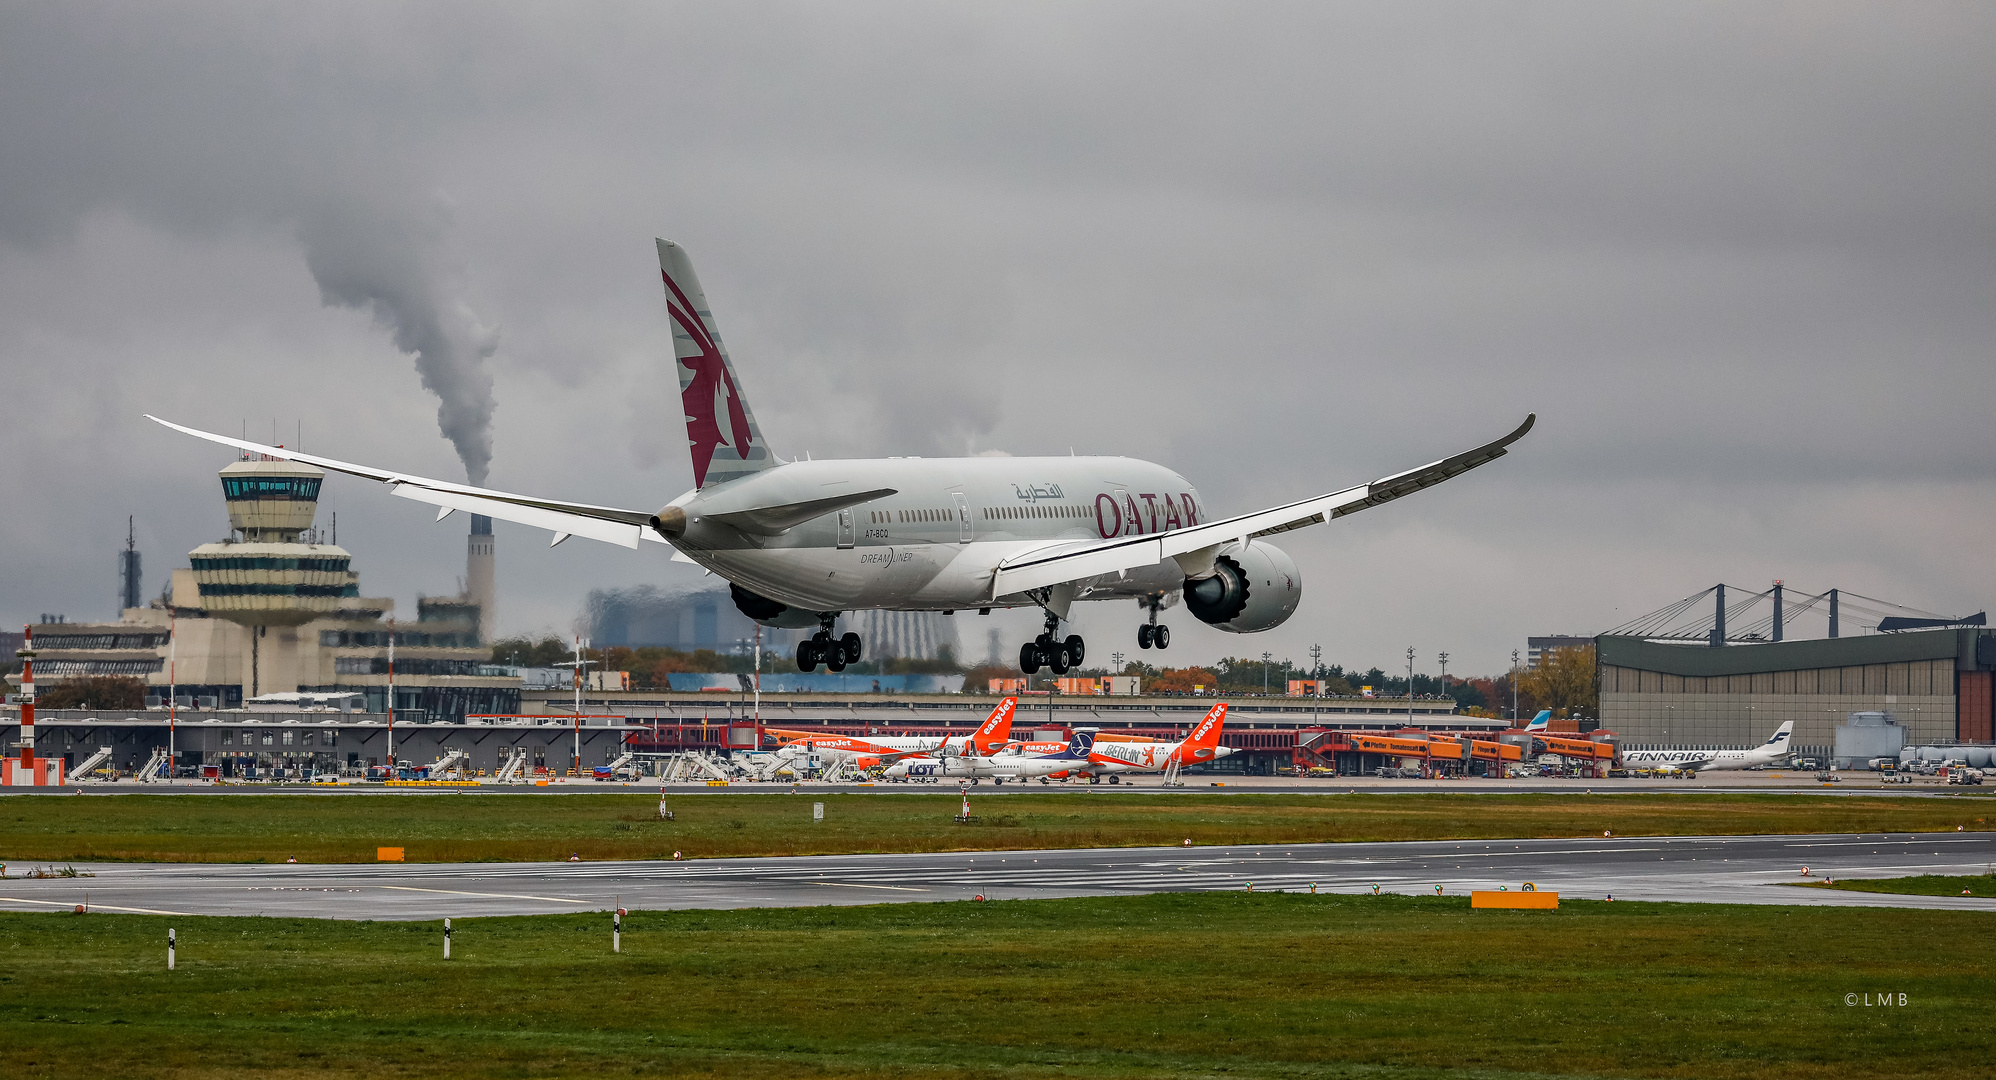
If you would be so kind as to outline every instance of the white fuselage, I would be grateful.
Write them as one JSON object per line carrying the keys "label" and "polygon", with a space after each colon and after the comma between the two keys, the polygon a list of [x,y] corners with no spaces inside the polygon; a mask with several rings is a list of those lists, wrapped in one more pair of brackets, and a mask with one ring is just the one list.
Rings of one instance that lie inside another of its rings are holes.
{"label": "white fuselage", "polygon": [[1747,750],[1666,750],[1624,751],[1621,756],[1625,767],[1671,771],[1680,770],[1736,770],[1779,764],[1793,754],[1784,741],[1781,745],[1769,744]]}
{"label": "white fuselage", "polygon": [[[1160,465],[1123,457],[1047,457],[1043,458],[903,458],[793,462],[673,500],[687,514],[687,527],[674,545],[706,569],[767,598],[810,612],[860,609],[949,610],[1030,603],[1023,595],[991,597],[992,574],[1003,559],[1062,540],[1085,541],[1158,534],[1212,519],[1189,480]],[[763,506],[827,498],[885,488],[896,493],[812,520],[775,535],[758,535],[707,516]],[[1077,582],[1074,599],[1106,599],[1171,593],[1182,585],[1185,574],[1167,558],[1154,566]]]}
{"label": "white fuselage", "polygon": [[1231,755],[1235,750],[1224,746],[1199,747],[1190,741],[1145,743],[1096,740],[1089,749],[1089,761],[1081,771],[1101,775],[1131,772],[1162,772],[1175,756],[1182,765],[1201,764]]}
{"label": "white fuselage", "polygon": [[1007,752],[989,756],[962,756],[906,759],[891,766],[882,773],[887,779],[1028,779],[1077,770],[1086,763],[1073,759],[1052,759]]}

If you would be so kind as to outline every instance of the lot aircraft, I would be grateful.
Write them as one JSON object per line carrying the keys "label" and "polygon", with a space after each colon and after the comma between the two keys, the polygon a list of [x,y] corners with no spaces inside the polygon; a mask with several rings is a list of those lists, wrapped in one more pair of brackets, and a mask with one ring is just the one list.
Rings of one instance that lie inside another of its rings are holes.
{"label": "lot aircraft", "polygon": [[1690,772],[1705,770],[1735,770],[1779,764],[1793,755],[1790,739],[1794,722],[1784,722],[1763,746],[1748,750],[1681,750],[1623,751],[1621,755],[1625,767]]}
{"label": "lot aircraft", "polygon": [[[890,780],[926,780],[967,779],[974,782],[988,778],[1001,785],[1006,780],[1046,779],[1076,771],[1084,762],[1065,755],[1045,756],[1026,753],[1020,744],[1013,743],[992,754],[941,754],[904,758],[885,769],[881,776]],[[1064,750],[1068,744],[1058,744]]]}
{"label": "lot aircraft", "polygon": [[214,443],[383,482],[395,495],[441,507],[438,520],[457,510],[548,529],[555,545],[575,535],[636,549],[647,540],[668,544],[675,560],[694,563],[727,581],[742,614],[767,626],[818,630],[798,645],[798,668],[839,670],[862,659],[864,643],[855,632],[834,636],[838,617],[853,610],[936,611],[1034,606],[1045,614],[1045,630],[1018,653],[1021,670],[1062,673],[1084,661],[1085,644],[1080,635],[1056,636],[1076,600],[1136,600],[1147,617],[1135,632],[1140,649],[1168,647],[1171,634],[1158,612],[1181,599],[1194,618],[1229,633],[1263,632],[1289,619],[1301,599],[1301,576],[1293,560],[1265,538],[1367,509],[1449,479],[1499,457],[1532,427],[1535,415],[1498,441],[1376,481],[1242,515],[1219,518],[1190,482],[1170,468],[1126,457],[1005,457],[781,460],[761,433],[688,255],[674,242],[657,240],[695,486],[654,512],[561,501],[463,485],[311,455],[148,419]]}

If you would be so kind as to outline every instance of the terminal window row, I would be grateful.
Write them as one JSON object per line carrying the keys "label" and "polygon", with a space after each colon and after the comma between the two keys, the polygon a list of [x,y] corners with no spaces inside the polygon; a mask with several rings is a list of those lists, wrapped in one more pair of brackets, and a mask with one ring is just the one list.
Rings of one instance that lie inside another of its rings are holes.
{"label": "terminal window row", "polygon": [[36,659],[35,664],[36,674],[43,677],[116,675],[141,676],[160,671],[165,663],[163,658],[154,657],[141,659]]}
{"label": "terminal window row", "polygon": [[37,634],[34,643],[37,650],[105,650],[148,649],[166,646],[169,635],[164,631],[155,633]]}

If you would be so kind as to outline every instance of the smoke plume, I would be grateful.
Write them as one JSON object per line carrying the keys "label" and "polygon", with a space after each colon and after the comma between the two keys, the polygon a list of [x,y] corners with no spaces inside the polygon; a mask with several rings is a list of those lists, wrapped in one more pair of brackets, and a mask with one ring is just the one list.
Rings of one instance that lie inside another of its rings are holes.
{"label": "smoke plume", "polygon": [[450,223],[449,209],[441,200],[426,210],[411,212],[347,205],[324,207],[303,216],[299,229],[308,267],[327,304],[366,310],[391,333],[398,349],[413,355],[423,386],[439,398],[438,423],[442,434],[453,444],[472,486],[485,485],[492,454],[493,381],[485,363],[498,347],[497,329],[484,323],[463,297],[462,277],[445,255]]}

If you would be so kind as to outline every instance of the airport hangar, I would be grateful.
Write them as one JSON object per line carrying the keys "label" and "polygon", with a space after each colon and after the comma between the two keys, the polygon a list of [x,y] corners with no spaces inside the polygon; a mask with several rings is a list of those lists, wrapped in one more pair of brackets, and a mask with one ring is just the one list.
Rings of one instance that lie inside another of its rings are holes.
{"label": "airport hangar", "polygon": [[1784,721],[1796,723],[1791,742],[1798,754],[1827,758],[1832,755],[1835,729],[1856,712],[1884,712],[1906,730],[1906,745],[1985,744],[1996,738],[1996,702],[1992,702],[1992,673],[1996,673],[1996,632],[1973,628],[1950,628],[1819,639],[1725,645],[1668,644],[1631,636],[1603,635],[1595,639],[1600,696],[1600,726],[1616,732],[1621,749],[1744,748],[1761,745]]}

